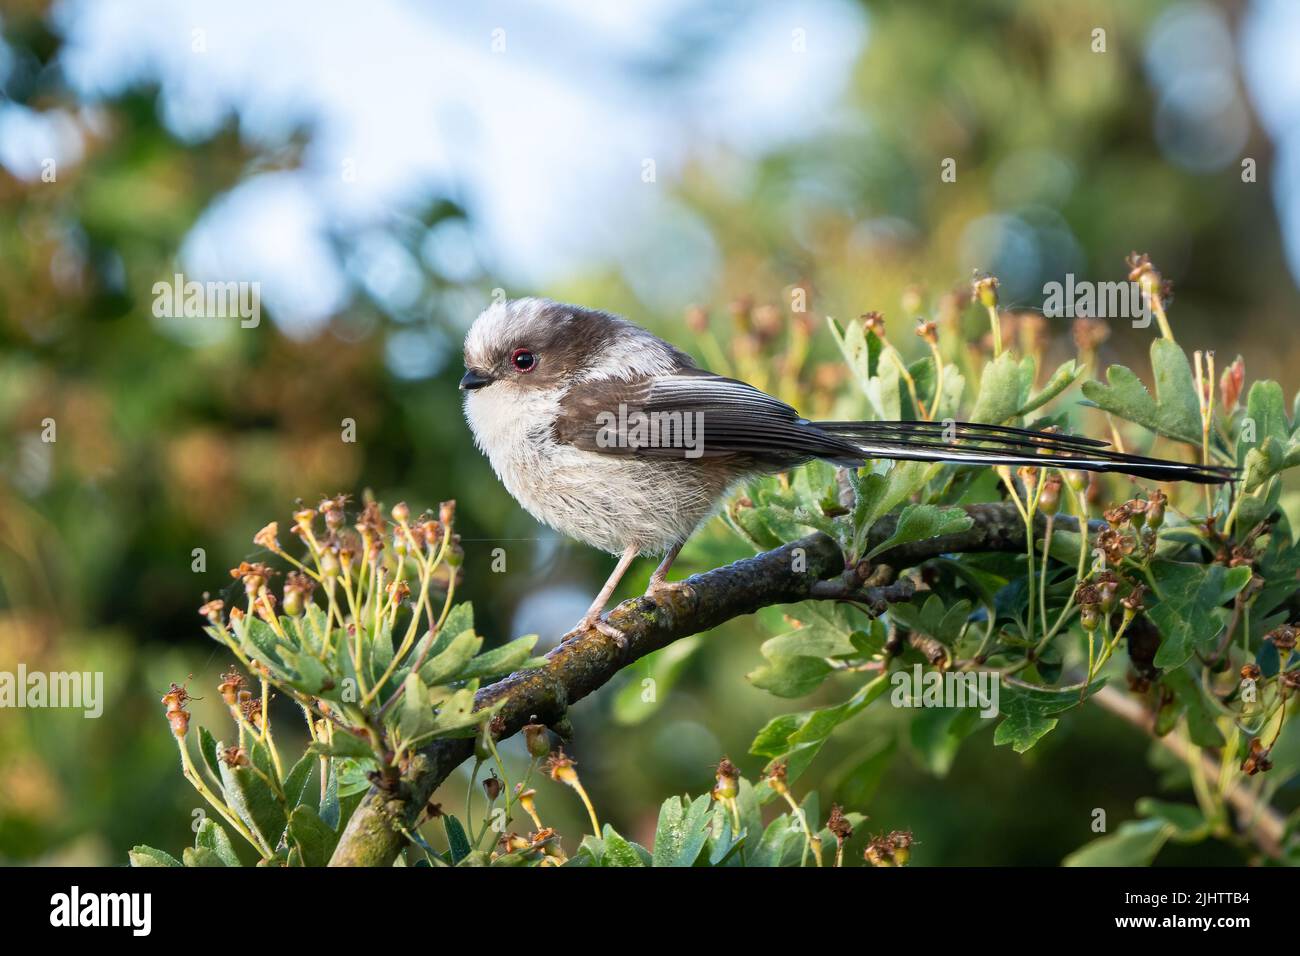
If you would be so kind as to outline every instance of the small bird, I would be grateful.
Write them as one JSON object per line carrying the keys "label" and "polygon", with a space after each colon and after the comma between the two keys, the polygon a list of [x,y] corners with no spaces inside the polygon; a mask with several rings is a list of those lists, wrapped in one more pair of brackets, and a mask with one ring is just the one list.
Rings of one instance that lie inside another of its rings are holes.
{"label": "small bird", "polygon": [[1233,479],[1233,470],[1116,453],[1103,441],[1000,425],[918,421],[808,421],[786,404],[741,381],[709,373],[673,345],[617,315],[538,297],[495,303],[476,318],[465,339],[463,389],[466,416],[476,442],[511,495],[535,518],[569,537],[620,556],[616,566],[578,627],[594,628],[622,642],[623,633],[600,617],[620,580],[638,555],[664,555],[649,581],[648,595],[670,586],[666,575],[688,537],[718,507],[735,483],[755,475],[783,471],[816,458],[851,467],[880,458],[998,466],[1055,466],[1165,480],[1219,483]]}

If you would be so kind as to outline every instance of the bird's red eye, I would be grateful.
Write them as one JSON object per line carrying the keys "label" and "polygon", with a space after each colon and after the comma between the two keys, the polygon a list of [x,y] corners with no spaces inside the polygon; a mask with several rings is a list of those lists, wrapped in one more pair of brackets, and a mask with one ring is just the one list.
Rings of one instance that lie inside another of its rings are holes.
{"label": "bird's red eye", "polygon": [[521,372],[530,372],[536,367],[537,361],[536,357],[533,352],[525,348],[518,348],[512,353],[511,362],[515,369]]}

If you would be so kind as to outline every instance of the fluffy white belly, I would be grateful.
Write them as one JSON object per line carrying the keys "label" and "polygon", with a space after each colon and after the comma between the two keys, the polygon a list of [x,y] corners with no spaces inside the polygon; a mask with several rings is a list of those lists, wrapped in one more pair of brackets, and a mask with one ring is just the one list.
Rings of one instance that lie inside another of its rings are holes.
{"label": "fluffy white belly", "polygon": [[635,545],[642,552],[659,553],[685,539],[719,502],[731,478],[714,472],[702,473],[693,462],[669,461],[648,462],[631,457],[586,451],[556,442],[551,431],[558,411],[558,400],[499,381],[489,388],[466,395],[466,415],[478,445],[511,495],[534,517],[563,534],[615,554]]}

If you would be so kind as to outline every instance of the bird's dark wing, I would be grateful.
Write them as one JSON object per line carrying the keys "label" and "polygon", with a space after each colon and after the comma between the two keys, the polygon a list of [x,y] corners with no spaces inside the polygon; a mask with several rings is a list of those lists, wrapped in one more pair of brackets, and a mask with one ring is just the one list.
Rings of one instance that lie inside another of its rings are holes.
{"label": "bird's dark wing", "polygon": [[863,461],[854,441],[822,432],[800,417],[792,407],[745,383],[685,366],[677,374],[630,381],[585,382],[569,391],[562,400],[554,431],[556,439],[590,451],[648,457],[737,458],[775,467],[788,467],[816,457],[856,464]]}
{"label": "bird's dark wing", "polygon": [[673,375],[630,381],[585,382],[564,396],[554,430],[556,440],[601,453],[674,458],[734,458],[747,465],[784,468],[818,457],[847,466],[878,458],[992,465],[1056,467],[1125,474],[1157,480],[1220,483],[1235,477],[1233,469],[1194,465],[1115,452],[1100,440],[1005,426],[954,422],[812,422],[800,417],[793,408],[747,384],[687,366]]}

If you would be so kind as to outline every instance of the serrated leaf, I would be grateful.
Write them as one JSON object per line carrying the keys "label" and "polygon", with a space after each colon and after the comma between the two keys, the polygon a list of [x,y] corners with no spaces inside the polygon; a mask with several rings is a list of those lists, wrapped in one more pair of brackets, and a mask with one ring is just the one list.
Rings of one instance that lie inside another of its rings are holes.
{"label": "serrated leaf", "polygon": [[444,829],[448,840],[449,850],[453,863],[458,864],[470,853],[471,846],[463,826],[455,815],[444,814],[443,819]]}
{"label": "serrated leaf", "polygon": [[870,550],[865,557],[870,559],[887,550],[900,545],[964,531],[971,527],[973,520],[963,509],[954,507],[943,507],[927,504],[905,506],[900,513],[893,534]]}
{"label": "serrated leaf", "polygon": [[195,848],[208,850],[215,854],[225,866],[238,868],[241,864],[230,840],[224,829],[212,819],[205,818],[200,824],[195,836]]}
{"label": "serrated leaf", "polygon": [[458,680],[477,678],[485,679],[511,673],[530,660],[531,651],[539,639],[539,635],[528,635],[514,640],[491,650],[477,655],[457,675]]}
{"label": "serrated leaf", "polygon": [[1033,359],[1028,356],[1018,362],[1010,352],[1004,352],[985,366],[980,382],[979,393],[971,415],[972,422],[1000,424],[1009,420],[1029,401],[1029,392],[1036,369]]}
{"label": "serrated leaf", "polygon": [[327,865],[339,838],[334,829],[321,820],[317,812],[307,805],[299,805],[293,811],[289,819],[288,828],[289,835],[301,853],[304,865],[310,867],[322,867]]}
{"label": "serrated leaf", "polygon": [[1082,387],[1085,396],[1102,409],[1165,436],[1198,446],[1201,442],[1200,415],[1192,373],[1185,353],[1173,341],[1158,339],[1151,344],[1151,361],[1155,377],[1155,397],[1151,394],[1137,376],[1125,366],[1113,365],[1107,370],[1107,385],[1093,381],[1085,382]]}
{"label": "serrated leaf", "polygon": [[220,778],[218,750],[217,742],[213,735],[205,727],[199,726],[199,749],[205,764],[214,777]]}
{"label": "serrated leaf", "polygon": [[657,867],[689,867],[694,865],[708,837],[708,819],[712,800],[708,795],[701,795],[688,804],[683,798],[671,797],[662,804],[653,847],[653,865]]}
{"label": "serrated leaf", "polygon": [[[999,707],[1004,718],[995,731],[994,745],[1010,744],[1015,752],[1024,753],[1030,749],[1057,725],[1058,719],[1054,716],[1081,704],[1079,689],[1056,689],[1032,687],[1004,682],[1000,692]],[[1105,682],[1102,678],[1093,682],[1087,689],[1084,699],[1103,687]]]}
{"label": "serrated leaf", "polygon": [[183,851],[182,859],[184,867],[197,868],[210,867],[223,868],[227,865],[216,853],[209,849],[202,847],[185,847]]}
{"label": "serrated leaf", "polygon": [[399,727],[403,740],[407,742],[415,742],[432,733],[436,725],[436,717],[429,689],[418,674],[413,673],[406,676],[404,694],[401,704],[401,713]]}
{"label": "serrated leaf", "polygon": [[182,867],[182,863],[174,857],[161,850],[145,845],[137,845],[127,852],[132,867]]}
{"label": "serrated leaf", "polygon": [[1224,626],[1222,615],[1216,613],[1221,606],[1232,599],[1250,581],[1251,571],[1249,567],[1226,568],[1221,565],[1202,565],[1159,560],[1152,563],[1152,570],[1159,589],[1159,596],[1149,608],[1146,614],[1161,632],[1162,640],[1154,659],[1155,666],[1162,668],[1177,668],[1186,663],[1197,649],[1205,647],[1219,635]]}
{"label": "serrated leaf", "polygon": [[275,847],[284,831],[287,817],[278,797],[262,774],[253,767],[232,767],[223,761],[220,765],[222,784],[229,804],[246,826],[259,835],[268,847]]}
{"label": "serrated leaf", "polygon": [[[435,654],[421,666],[419,676],[422,682],[429,687],[441,685],[453,680],[466,668],[477,653],[482,644],[482,639],[471,629],[463,631],[448,639],[445,645],[440,649],[436,643],[430,653]],[[448,630],[445,623],[444,631]]]}
{"label": "serrated leaf", "polygon": [[608,823],[603,826],[603,836],[605,852],[601,862],[601,866],[624,867],[646,867],[649,854],[645,849],[627,840],[615,831]]}

